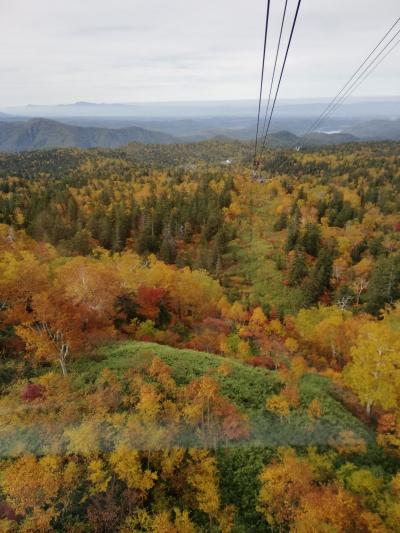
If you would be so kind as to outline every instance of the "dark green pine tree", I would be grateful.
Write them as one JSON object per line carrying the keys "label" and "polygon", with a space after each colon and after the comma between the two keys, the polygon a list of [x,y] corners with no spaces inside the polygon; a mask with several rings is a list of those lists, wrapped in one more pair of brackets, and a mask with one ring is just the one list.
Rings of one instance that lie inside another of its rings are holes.
{"label": "dark green pine tree", "polygon": [[192,242],[193,234],[193,229],[191,224],[188,220],[187,222],[185,222],[183,229],[183,237],[184,241],[186,244],[190,244]]}
{"label": "dark green pine tree", "polygon": [[140,209],[135,200],[133,196],[131,199],[129,210],[130,226],[132,232],[136,231],[137,230],[139,226],[140,214]]}
{"label": "dark green pine tree", "polygon": [[222,260],[220,255],[218,255],[215,265],[214,272],[216,277],[219,278],[222,273]]}
{"label": "dark green pine tree", "polygon": [[87,220],[86,227],[94,239],[99,240],[100,222],[102,215],[99,208],[96,208],[89,216]]}
{"label": "dark green pine tree", "polygon": [[372,274],[365,297],[365,305],[366,311],[378,317],[386,305],[390,305],[400,298],[400,257],[396,257],[383,257],[379,259]]}
{"label": "dark green pine tree", "polygon": [[318,203],[317,209],[318,211],[318,220],[321,221],[321,219],[325,214],[325,212],[327,208],[325,201],[321,199]]}
{"label": "dark green pine tree", "polygon": [[223,190],[222,190],[220,195],[218,201],[220,208],[229,207],[229,206],[231,202],[231,191],[232,191],[234,187],[233,181],[231,178],[225,181]]}
{"label": "dark green pine tree", "polygon": [[317,224],[307,223],[302,239],[302,244],[306,252],[313,257],[317,257],[320,249],[320,245],[321,235],[319,226]]}
{"label": "dark green pine tree", "polygon": [[198,260],[196,262],[196,267],[199,268],[205,269],[209,269],[211,263],[207,240],[205,236],[205,228],[203,228],[200,238],[200,243]]}
{"label": "dark green pine tree", "polygon": [[286,244],[286,251],[288,252],[294,249],[298,243],[300,238],[299,225],[299,220],[300,216],[297,208],[289,223]]}
{"label": "dark green pine tree", "polygon": [[114,206],[112,214],[112,250],[118,252],[122,251],[126,244],[127,239],[129,236],[131,228],[131,219],[128,213],[125,212],[124,204]]}
{"label": "dark green pine tree", "polygon": [[57,245],[60,241],[68,239],[72,236],[72,232],[70,227],[66,225],[63,219],[59,213],[56,209],[49,213],[48,226],[49,224],[48,233],[50,240],[53,245]]}
{"label": "dark green pine tree", "polygon": [[[82,228],[82,217],[80,216],[79,208],[73,196],[70,196],[68,200],[67,207],[67,216],[69,224],[74,231],[76,231],[81,228]],[[79,224],[78,221],[78,217],[79,215]]]}
{"label": "dark green pine tree", "polygon": [[384,252],[383,239],[381,236],[377,236],[373,238],[368,242],[368,249],[372,256],[376,258]]}
{"label": "dark green pine tree", "polygon": [[294,257],[290,265],[288,276],[288,282],[290,286],[296,286],[302,283],[303,280],[307,277],[308,273],[308,267],[305,258],[303,250],[296,250]]}
{"label": "dark green pine tree", "polygon": [[320,250],[318,254],[317,260],[315,264],[315,268],[320,285],[321,293],[325,290],[330,288],[330,281],[332,276],[333,268],[333,263],[335,255],[335,248],[328,245]]}
{"label": "dark green pine tree", "polygon": [[111,249],[112,243],[112,224],[110,219],[104,212],[103,215],[99,222],[98,238],[99,242],[102,247],[107,249]]}
{"label": "dark green pine tree", "polygon": [[320,249],[317,260],[303,286],[304,296],[304,305],[310,305],[315,304],[325,291],[330,289],[330,282],[333,270],[333,262],[335,255],[335,247],[331,245]]}
{"label": "dark green pine tree", "polygon": [[217,207],[211,208],[205,225],[204,232],[205,237],[207,241],[211,240],[216,234],[221,226],[222,222],[220,213]]}
{"label": "dark green pine tree", "polygon": [[71,240],[70,244],[72,251],[81,255],[88,255],[92,252],[92,247],[90,242],[91,238],[90,232],[86,229],[81,229],[77,231],[77,232]]}
{"label": "dark green pine tree", "polygon": [[111,200],[110,194],[109,193],[106,188],[103,188],[100,194],[99,198],[99,202],[103,204],[104,206],[108,206],[110,204]]}
{"label": "dark green pine tree", "polygon": [[137,246],[137,250],[139,254],[154,253],[158,253],[159,251],[160,243],[155,231],[155,219],[154,208],[148,206],[143,213],[143,223],[138,235]]}
{"label": "dark green pine tree", "polygon": [[316,303],[321,295],[321,290],[319,281],[314,268],[310,274],[303,284],[303,306],[311,306]]}
{"label": "dark green pine tree", "polygon": [[280,231],[285,228],[287,227],[288,221],[288,217],[286,213],[281,213],[274,225],[274,230],[276,231]]}
{"label": "dark green pine tree", "polygon": [[161,244],[159,254],[161,259],[166,263],[170,264],[174,264],[177,256],[177,252],[175,242],[168,229],[164,234]]}

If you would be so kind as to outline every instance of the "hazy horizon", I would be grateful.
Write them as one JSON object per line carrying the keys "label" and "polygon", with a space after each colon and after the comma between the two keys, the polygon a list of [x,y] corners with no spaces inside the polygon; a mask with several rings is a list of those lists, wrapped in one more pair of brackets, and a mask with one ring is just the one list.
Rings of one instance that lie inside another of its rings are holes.
{"label": "hazy horizon", "polygon": [[[0,106],[0,111],[5,117],[46,118],[90,117],[107,118],[117,117],[158,118],[174,118],[178,119],[210,117],[255,117],[257,110],[257,101],[253,99],[232,100],[164,101],[120,102],[98,102],[82,101],[70,103],[48,104],[30,104],[22,106],[6,107]],[[353,97],[345,101],[338,109],[332,118],[348,115],[370,117],[400,118],[400,96],[387,96]],[[320,113],[325,107],[330,98],[314,98],[282,99],[277,102],[275,114],[277,118],[281,116],[311,116]]]}
{"label": "hazy horizon", "polygon": [[[258,102],[254,96],[253,98],[238,98],[203,99],[190,99],[150,100],[150,99],[126,101],[104,101],[92,99],[87,100],[61,101],[57,103],[52,103],[43,102],[33,103],[27,102],[15,105],[7,106],[3,106],[0,101],[0,109],[20,107],[56,107],[80,105],[129,105],[152,104],[186,104],[209,103],[223,103]],[[335,96],[333,94],[329,96],[319,96],[292,98],[280,98],[278,103],[287,105],[294,104],[328,102]],[[400,99],[400,91],[399,94],[385,95],[376,95],[352,96],[347,99],[343,105],[350,103],[372,101],[384,101]]]}

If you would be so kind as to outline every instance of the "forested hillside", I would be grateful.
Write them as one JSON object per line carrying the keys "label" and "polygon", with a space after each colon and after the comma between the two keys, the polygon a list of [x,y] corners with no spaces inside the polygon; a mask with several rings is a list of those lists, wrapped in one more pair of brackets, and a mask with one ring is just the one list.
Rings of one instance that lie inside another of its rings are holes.
{"label": "forested hillside", "polygon": [[253,176],[249,168],[254,146],[237,141],[218,140],[173,146],[131,144],[119,150],[58,149],[0,156],[0,531],[23,531],[192,533],[197,532],[391,532],[400,532],[400,147],[398,143],[361,143],[311,149],[269,151],[260,175]]}
{"label": "forested hillside", "polygon": [[77,147],[81,148],[102,147],[107,147],[111,148],[121,146],[129,142],[158,143],[170,143],[174,141],[174,137],[166,133],[151,131],[137,126],[115,129],[100,127],[86,127],[71,125],[52,120],[40,118],[34,118],[28,121],[6,122],[0,122],[0,151],[13,152],[28,150],[36,150],[54,147]]}

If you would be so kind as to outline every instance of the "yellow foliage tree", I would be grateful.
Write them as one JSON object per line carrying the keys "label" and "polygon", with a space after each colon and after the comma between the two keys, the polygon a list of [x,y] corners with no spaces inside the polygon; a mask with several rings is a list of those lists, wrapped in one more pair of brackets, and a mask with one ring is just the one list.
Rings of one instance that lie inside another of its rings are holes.
{"label": "yellow foliage tree", "polygon": [[142,467],[140,455],[138,451],[120,445],[115,451],[110,454],[109,458],[109,462],[117,476],[126,483],[129,488],[136,489],[146,494],[154,485],[158,477],[157,473],[149,470],[150,469],[143,470]]}
{"label": "yellow foliage tree", "polygon": [[271,412],[279,416],[281,420],[289,416],[290,412],[289,404],[287,400],[281,395],[274,395],[267,399],[266,405],[266,409]]}
{"label": "yellow foliage tree", "polygon": [[292,450],[285,450],[282,454],[282,461],[271,463],[264,468],[260,476],[261,485],[258,510],[263,514],[268,524],[273,527],[284,528],[290,526],[294,520],[299,503],[300,495],[307,493],[311,489],[313,478],[313,473],[311,468],[305,460],[297,458]]}
{"label": "yellow foliage tree", "polygon": [[0,481],[0,486],[7,495],[7,499],[17,513],[24,517],[23,531],[51,531],[50,521],[60,513],[64,505],[68,503],[69,499],[73,494],[72,490],[77,481],[78,471],[74,466],[68,468],[64,467],[63,462],[59,457],[48,456],[38,459],[31,455],[26,455],[14,461],[3,469]]}
{"label": "yellow foliage tree", "polygon": [[344,371],[345,382],[356,392],[362,404],[366,406],[368,416],[373,406],[378,405],[385,409],[397,408],[400,389],[400,368],[399,364],[400,350],[400,338],[398,333],[389,328],[384,322],[369,323],[362,328],[357,342],[351,348],[352,361],[347,365]]}
{"label": "yellow foliage tree", "polygon": [[267,319],[261,307],[256,307],[253,312],[250,318],[249,323],[249,328],[252,333],[256,335],[259,335],[263,333],[267,325]]}
{"label": "yellow foliage tree", "polygon": [[88,479],[91,484],[90,491],[91,493],[106,492],[106,491],[111,480],[111,476],[107,473],[106,468],[105,462],[99,457],[90,461],[88,465]]}

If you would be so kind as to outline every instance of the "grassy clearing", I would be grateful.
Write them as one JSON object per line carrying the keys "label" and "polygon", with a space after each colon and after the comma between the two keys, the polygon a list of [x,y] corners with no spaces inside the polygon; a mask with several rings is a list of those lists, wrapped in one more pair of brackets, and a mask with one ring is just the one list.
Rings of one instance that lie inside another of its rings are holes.
{"label": "grassy clearing", "polygon": [[[145,342],[130,341],[105,345],[97,353],[101,360],[83,359],[74,364],[74,370],[77,374],[77,383],[82,385],[94,382],[103,368],[109,368],[121,378],[128,368],[139,368],[150,361],[156,355],[171,367],[173,377],[179,385],[184,385],[197,378],[207,373],[212,375],[220,385],[222,393],[234,402],[241,409],[256,410],[263,409],[266,397],[280,389],[279,381],[274,373],[248,366],[233,359],[229,359],[215,355],[186,349],[181,350],[167,346]],[[218,367],[223,363],[228,363],[230,368],[229,376],[218,372]]]}
{"label": "grassy clearing", "polygon": [[[267,186],[248,182],[241,192],[241,198],[243,213],[243,217],[238,227],[238,237],[230,246],[230,266],[225,275],[228,287],[236,290],[243,296],[248,297],[250,304],[268,305],[289,314],[296,313],[302,305],[302,293],[300,289],[288,287],[284,283],[284,273],[278,269],[274,257],[281,247],[285,232],[274,231],[275,214],[277,206],[277,201]],[[285,258],[282,259],[285,264]]]}
{"label": "grassy clearing", "polygon": [[[109,368],[122,378],[128,368],[139,368],[149,363],[154,356],[158,356],[171,367],[173,376],[179,385],[183,385],[205,374],[211,375],[220,385],[221,392],[249,416],[252,430],[251,445],[272,447],[288,445],[301,447],[312,445],[328,445],[344,431],[352,430],[356,434],[372,444],[372,434],[332,396],[330,380],[314,374],[305,375],[300,383],[300,406],[292,411],[288,418],[283,419],[265,410],[266,399],[280,390],[281,386],[279,378],[275,372],[267,371],[249,366],[239,361],[192,350],[179,349],[146,342],[129,341],[104,345],[95,356],[101,360],[83,359],[75,363],[73,368],[76,386],[84,389],[91,386],[104,368]],[[307,414],[308,406],[314,398],[318,399],[322,407],[322,415],[320,419],[311,422]],[[222,363],[229,363],[230,371],[227,376],[217,370]]]}

